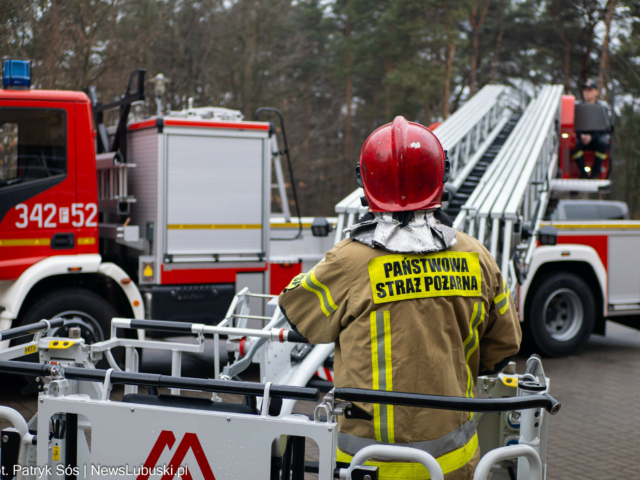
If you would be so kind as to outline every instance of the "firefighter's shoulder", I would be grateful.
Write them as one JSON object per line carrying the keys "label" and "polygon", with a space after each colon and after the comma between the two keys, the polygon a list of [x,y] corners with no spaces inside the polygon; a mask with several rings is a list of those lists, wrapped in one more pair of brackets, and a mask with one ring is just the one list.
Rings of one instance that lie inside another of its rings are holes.
{"label": "firefighter's shoulder", "polygon": [[333,259],[337,259],[343,268],[348,270],[359,269],[364,266],[365,270],[368,262],[372,257],[388,254],[389,253],[381,249],[375,249],[369,246],[354,240],[348,238],[336,244],[333,249],[326,253],[326,260]]}
{"label": "firefighter's shoulder", "polygon": [[488,267],[493,272],[500,270],[494,258],[488,250],[482,243],[472,236],[464,232],[458,231],[456,233],[457,244],[449,250],[455,251],[468,252],[475,252],[479,254],[480,263]]}

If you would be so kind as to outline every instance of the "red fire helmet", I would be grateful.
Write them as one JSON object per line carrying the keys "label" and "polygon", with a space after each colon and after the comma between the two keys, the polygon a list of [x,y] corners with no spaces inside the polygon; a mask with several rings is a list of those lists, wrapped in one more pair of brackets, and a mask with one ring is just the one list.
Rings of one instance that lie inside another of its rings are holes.
{"label": "red fire helmet", "polygon": [[372,133],[364,143],[359,160],[359,182],[364,189],[367,202],[372,212],[393,212],[423,210],[441,207],[444,184],[448,179],[449,164],[441,144],[435,135],[427,128],[417,123],[409,122],[403,116],[397,116],[392,123],[382,126]]}

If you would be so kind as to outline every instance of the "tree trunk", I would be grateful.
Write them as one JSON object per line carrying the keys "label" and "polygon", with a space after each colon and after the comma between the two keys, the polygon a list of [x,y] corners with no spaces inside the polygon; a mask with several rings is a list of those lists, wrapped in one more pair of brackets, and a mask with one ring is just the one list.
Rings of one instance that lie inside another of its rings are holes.
{"label": "tree trunk", "polygon": [[470,22],[472,29],[472,52],[470,62],[470,97],[476,94],[477,86],[477,74],[479,50],[479,42],[480,30],[486,18],[490,3],[490,0],[486,0],[482,11],[478,19],[478,0],[475,0],[472,5],[472,9],[470,17]]}
{"label": "tree trunk", "polygon": [[454,40],[450,39],[447,46],[446,65],[446,70],[444,90],[442,110],[442,114],[443,120],[447,119],[449,115],[449,107],[451,91],[452,71],[456,50],[456,45]]}
{"label": "tree trunk", "polygon": [[394,68],[393,64],[388,59],[384,59],[384,81],[385,103],[385,109],[384,107],[385,119],[387,121],[391,121],[391,88],[386,79],[388,73],[392,71]]}
{"label": "tree trunk", "polygon": [[586,27],[587,38],[586,49],[584,53],[583,60],[581,76],[582,82],[584,82],[588,79],[591,62],[591,53],[593,49],[594,38],[595,32],[595,28],[599,20],[595,18],[596,12],[595,10],[587,12],[587,18],[585,22],[587,29]]}
{"label": "tree trunk", "polygon": [[504,31],[504,0],[500,0],[499,26],[499,30],[496,42],[496,46],[495,48],[492,68],[491,83],[496,85],[497,81],[497,75],[500,49]]}
{"label": "tree trunk", "polygon": [[472,51],[470,69],[470,98],[474,96],[476,92],[477,74],[477,67],[479,44],[479,40],[478,36],[474,34],[472,38]]}
{"label": "tree trunk", "polygon": [[353,83],[352,73],[353,65],[353,60],[349,41],[351,32],[351,25],[349,17],[347,15],[347,21],[345,34],[347,45],[347,71],[346,94],[346,107],[345,130],[344,155],[345,159],[349,159],[352,153],[352,105]]}
{"label": "tree trunk", "polygon": [[311,164],[312,158],[310,150],[311,128],[311,121],[313,114],[313,99],[312,88],[313,84],[312,79],[309,79],[307,86],[307,96],[305,104],[305,110],[304,135],[303,146],[305,155],[305,159],[308,164]]}
{"label": "tree trunk", "polygon": [[452,105],[451,112],[452,114],[456,112],[459,107],[463,91],[464,91],[467,81],[467,75],[465,75],[462,80],[462,82],[460,86],[460,89],[456,95],[456,96]]}
{"label": "tree trunk", "polygon": [[256,34],[254,22],[252,21],[251,8],[248,1],[245,16],[245,51],[244,74],[244,88],[243,90],[245,117],[253,119],[254,110],[253,99],[253,62],[255,54],[256,42]]}
{"label": "tree trunk", "polygon": [[558,5],[554,3],[553,13],[552,11],[551,19],[552,25],[557,35],[564,46],[563,68],[564,84],[565,93],[568,94],[570,90],[570,54],[572,45],[562,34],[556,23],[556,18],[558,14]]}
{"label": "tree trunk", "polygon": [[429,99],[424,102],[424,125],[428,127],[431,123],[431,108],[429,103]]}
{"label": "tree trunk", "polygon": [[602,55],[598,85],[601,90],[604,88],[605,92],[607,91],[605,84],[608,78],[609,58],[610,28],[616,0],[608,0],[607,11],[605,18],[606,31],[602,47]]}

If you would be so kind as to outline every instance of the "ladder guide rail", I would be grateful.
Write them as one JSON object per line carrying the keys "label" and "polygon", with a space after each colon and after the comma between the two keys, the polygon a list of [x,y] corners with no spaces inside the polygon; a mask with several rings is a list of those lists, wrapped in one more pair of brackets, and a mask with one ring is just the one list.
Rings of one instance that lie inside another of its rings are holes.
{"label": "ladder guide rail", "polygon": [[[554,159],[558,143],[558,124],[563,86],[551,85],[543,87],[538,97],[529,104],[510,136],[468,200],[455,222],[456,227],[467,231],[487,247],[498,262],[509,285],[514,288],[517,282],[510,265],[514,252],[526,252],[516,257],[525,269],[531,256],[528,252],[537,232],[540,215],[544,213],[548,199],[549,184],[555,171]],[[530,224],[532,235],[525,243],[519,235],[523,224]]]}

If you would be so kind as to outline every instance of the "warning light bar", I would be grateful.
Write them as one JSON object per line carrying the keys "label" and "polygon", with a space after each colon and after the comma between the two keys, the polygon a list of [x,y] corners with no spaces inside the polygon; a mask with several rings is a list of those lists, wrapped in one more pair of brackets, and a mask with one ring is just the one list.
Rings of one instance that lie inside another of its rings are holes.
{"label": "warning light bar", "polygon": [[2,80],[3,88],[24,89],[29,89],[31,85],[31,77],[30,72],[31,60],[5,58],[2,61]]}

